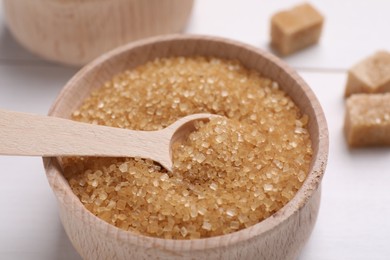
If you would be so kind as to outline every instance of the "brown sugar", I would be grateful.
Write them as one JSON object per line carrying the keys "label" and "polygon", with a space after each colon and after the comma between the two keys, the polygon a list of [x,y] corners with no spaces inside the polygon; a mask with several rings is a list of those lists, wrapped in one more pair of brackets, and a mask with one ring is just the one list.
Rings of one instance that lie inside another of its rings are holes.
{"label": "brown sugar", "polygon": [[353,147],[360,146],[369,146],[378,145],[376,146],[390,145],[390,93],[385,94],[355,94],[348,98],[346,104],[346,109],[345,124],[344,126],[348,144]]}
{"label": "brown sugar", "polygon": [[273,15],[271,19],[271,45],[282,55],[287,55],[312,45],[318,42],[320,38],[322,30],[324,18],[314,7],[307,3],[305,3],[288,10],[281,11]]}
{"label": "brown sugar", "polygon": [[225,117],[212,119],[209,123],[198,123],[196,131],[190,134],[187,140],[173,147],[173,172],[168,172],[155,162],[139,158],[63,158],[64,173],[72,189],[89,211],[105,221],[122,229],[154,237],[178,239],[195,239],[227,234],[253,225],[272,215],[292,199],[304,181],[309,170],[312,154],[311,141],[307,129],[308,117],[302,114],[290,98],[279,88],[278,83],[245,68],[237,61],[200,57],[176,57],[155,60],[116,76],[91,95],[78,110],[73,113],[74,120],[131,129],[154,130],[164,128],[181,117],[195,113],[214,113]]}
{"label": "brown sugar", "polygon": [[386,51],[379,51],[374,54],[361,61],[350,69],[348,72],[348,77],[346,87],[345,96],[349,96],[356,93],[381,93],[390,92],[390,53]]}

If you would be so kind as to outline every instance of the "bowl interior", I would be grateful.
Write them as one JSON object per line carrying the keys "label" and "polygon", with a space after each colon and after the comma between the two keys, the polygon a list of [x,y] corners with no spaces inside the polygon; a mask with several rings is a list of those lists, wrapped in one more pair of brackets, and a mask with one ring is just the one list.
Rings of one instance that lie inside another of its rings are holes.
{"label": "bowl interior", "polygon": [[[114,50],[100,57],[85,67],[69,81],[55,102],[49,114],[53,116],[69,118],[72,112],[78,108],[91,91],[101,86],[115,75],[123,71],[145,63],[158,57],[181,56],[211,56],[230,59],[237,59],[247,68],[256,70],[264,76],[277,81],[282,89],[292,98],[301,111],[309,116],[309,131],[311,135],[313,150],[313,159],[309,174],[303,185],[294,198],[273,217],[257,224],[253,228],[252,233],[266,232],[286,219],[304,205],[319,185],[324,171],[327,158],[328,143],[326,122],[321,108],[315,96],[307,85],[294,71],[273,55],[250,46],[224,39],[200,36],[184,36],[175,35],[154,38],[127,45]],[[70,201],[78,207],[84,208],[82,204],[72,192],[59,167],[55,162],[54,157],[45,161],[46,166],[50,164],[51,170],[47,170],[49,182],[60,201]],[[236,232],[225,236],[231,236],[230,242],[242,239],[234,236]],[[94,216],[90,216],[96,222],[101,221]],[[82,209],[83,214],[89,214],[86,209]],[[123,231],[123,236],[128,236],[127,232]],[[185,240],[180,243],[187,243]]]}

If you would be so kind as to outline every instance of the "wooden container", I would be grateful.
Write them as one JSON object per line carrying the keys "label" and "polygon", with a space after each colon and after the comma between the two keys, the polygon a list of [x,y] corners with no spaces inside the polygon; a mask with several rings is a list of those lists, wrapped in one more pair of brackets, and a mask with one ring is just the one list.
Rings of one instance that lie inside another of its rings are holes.
{"label": "wooden container", "polygon": [[292,200],[272,216],[253,226],[231,234],[211,238],[192,240],[172,240],[148,237],[119,229],[97,218],[87,210],[73,193],[62,173],[56,158],[45,158],[44,162],[48,180],[57,198],[62,222],[71,241],[82,257],[86,259],[252,259],[295,259],[308,239],[315,223],[320,204],[320,183],[327,163],[328,143],[327,125],[321,107],[313,93],[304,81],[290,68],[275,56],[253,47],[224,39],[198,36],[175,35],[159,37],[141,41],[121,47],[102,56],[85,67],[69,81],[58,97],[50,111],[50,115],[68,118],[90,92],[102,85],[116,74],[159,57],[204,55],[239,60],[247,67],[259,71],[262,75],[277,80],[279,84],[292,98],[300,109],[309,116],[309,129],[313,145],[313,159],[309,174],[303,185]]}
{"label": "wooden container", "polygon": [[3,0],[4,12],[9,29],[19,43],[35,54],[49,60],[71,65],[83,65],[105,52],[128,42],[155,35],[180,32],[185,26],[191,12],[193,0],[32,0]]}

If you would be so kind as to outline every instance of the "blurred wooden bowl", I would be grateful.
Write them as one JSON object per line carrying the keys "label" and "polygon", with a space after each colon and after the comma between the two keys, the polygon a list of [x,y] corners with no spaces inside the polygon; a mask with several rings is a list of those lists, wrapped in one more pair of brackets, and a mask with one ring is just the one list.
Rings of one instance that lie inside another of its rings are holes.
{"label": "blurred wooden bowl", "polygon": [[107,51],[131,41],[151,36],[179,32],[184,28],[190,15],[194,0],[32,0],[3,0],[4,12],[9,29],[18,42],[33,53],[38,55],[45,59],[70,65],[83,65]]}
{"label": "blurred wooden bowl", "polygon": [[313,147],[313,158],[309,174],[303,185],[292,200],[272,216],[253,226],[227,235],[195,240],[172,240],[149,237],[122,230],[101,220],[89,212],[74,194],[63,175],[56,158],[45,158],[44,163],[49,182],[57,198],[62,222],[67,233],[74,246],[83,258],[88,259],[205,259],[296,259],[309,237],[315,223],[319,208],[320,198],[320,184],[327,163],[328,147],[328,135],[326,121],[318,100],[304,81],[290,68],[275,56],[250,46],[224,39],[199,36],[173,35],[144,40],[118,48],[100,57],[85,67],[69,81],[58,97],[50,111],[52,116],[69,118],[71,114],[93,90],[101,86],[115,75],[126,69],[130,69],[159,57],[201,55],[240,60],[246,67],[259,71],[262,75],[276,80],[295,102],[302,112],[309,116],[309,126]]}

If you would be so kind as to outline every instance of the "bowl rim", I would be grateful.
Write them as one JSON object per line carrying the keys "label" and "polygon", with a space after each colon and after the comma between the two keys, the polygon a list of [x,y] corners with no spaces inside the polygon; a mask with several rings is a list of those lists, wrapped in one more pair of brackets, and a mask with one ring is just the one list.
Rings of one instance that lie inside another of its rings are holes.
{"label": "bowl rim", "polygon": [[49,115],[55,112],[63,94],[67,92],[70,87],[77,79],[94,70],[96,67],[125,52],[136,48],[163,42],[167,43],[179,40],[210,41],[225,45],[235,45],[236,47],[245,49],[251,52],[255,55],[259,55],[273,63],[295,80],[302,88],[304,92],[310,99],[315,115],[318,128],[318,145],[317,152],[313,155],[311,168],[304,183],[293,198],[283,207],[271,216],[260,222],[254,225],[232,233],[213,237],[190,240],[188,239],[182,240],[158,238],[123,230],[100,219],[87,210],[73,192],[68,192],[61,187],[63,185],[68,185],[63,175],[56,158],[43,158],[46,174],[50,185],[58,200],[65,201],[75,207],[79,206],[81,211],[80,221],[87,222],[100,232],[107,235],[111,232],[115,238],[144,248],[158,247],[166,251],[173,251],[178,252],[192,250],[192,251],[210,249],[218,247],[227,247],[239,243],[246,242],[259,236],[265,235],[297,213],[307,202],[319,187],[327,164],[329,142],[328,137],[328,130],[326,120],[322,109],[318,100],[313,92],[303,79],[291,68],[283,61],[272,54],[250,45],[233,40],[220,37],[199,35],[179,34],[172,34],[170,35],[158,36],[133,42],[119,47],[100,56],[85,66],[68,81],[57,97],[49,111]]}

